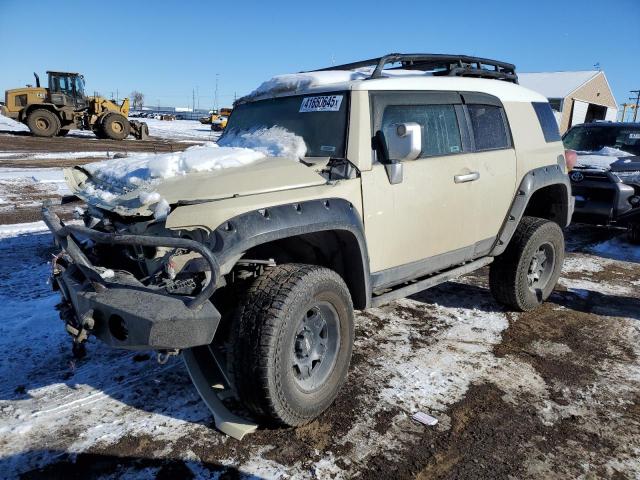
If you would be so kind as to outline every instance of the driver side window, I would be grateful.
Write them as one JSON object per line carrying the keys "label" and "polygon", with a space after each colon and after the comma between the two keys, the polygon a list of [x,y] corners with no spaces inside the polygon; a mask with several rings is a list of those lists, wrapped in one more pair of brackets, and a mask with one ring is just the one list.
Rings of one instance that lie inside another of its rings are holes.
{"label": "driver side window", "polygon": [[446,104],[436,105],[387,105],[384,109],[381,124],[381,129],[387,138],[393,134],[398,123],[414,122],[420,125],[422,136],[422,149],[419,158],[425,158],[434,156],[454,154],[462,152],[462,142],[454,106]]}

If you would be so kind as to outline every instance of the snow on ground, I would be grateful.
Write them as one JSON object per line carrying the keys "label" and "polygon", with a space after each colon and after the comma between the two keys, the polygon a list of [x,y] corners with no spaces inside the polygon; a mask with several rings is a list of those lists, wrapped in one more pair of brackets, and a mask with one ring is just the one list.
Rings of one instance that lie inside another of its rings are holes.
{"label": "snow on ground", "polygon": [[149,132],[150,136],[173,140],[198,141],[215,141],[220,137],[221,133],[212,131],[210,125],[205,125],[195,120],[181,120],[167,121],[144,118],[139,120],[147,124],[149,128]]}
{"label": "snow on ground", "polygon": [[[3,305],[4,320],[0,325],[0,440],[0,477],[7,478],[56,460],[62,451],[79,453],[102,444],[114,443],[128,436],[152,435],[156,441],[171,443],[184,436],[211,435],[209,413],[192,386],[181,363],[175,360],[166,365],[159,365],[146,355],[116,351],[93,340],[89,344],[90,359],[74,364],[69,355],[69,339],[54,307],[59,298],[47,285],[51,240],[48,234],[13,235],[21,231],[16,225],[1,230],[0,256],[13,259],[0,274],[0,300]],[[375,342],[384,337],[375,366],[368,365],[361,375],[373,375],[372,382],[387,382],[380,399],[362,420],[342,440],[361,443],[360,459],[388,446],[390,440],[383,437],[364,445],[370,420],[376,412],[395,407],[410,413],[420,410],[439,416],[442,428],[447,428],[446,407],[460,398],[472,382],[481,378],[497,365],[491,351],[508,323],[504,313],[486,311],[485,307],[455,294],[449,300],[458,306],[429,305],[411,300],[402,300],[399,304],[405,308],[418,308],[433,317],[429,344],[416,348],[411,340],[422,325],[410,325],[390,306],[371,310],[358,318],[358,324],[369,330],[371,315],[385,323]],[[287,475],[309,477],[301,465],[290,469],[264,460],[258,453],[239,468],[243,473],[271,477]],[[316,475],[321,479],[338,469],[330,456],[316,467]],[[359,349],[373,348],[373,337],[363,336],[356,344]],[[213,439],[218,444],[232,441],[223,435],[214,432]],[[24,226],[23,231],[41,232],[41,224]],[[221,464],[234,464],[237,459],[222,459]]]}
{"label": "snow on ground", "polygon": [[28,131],[28,127],[25,125],[7,117],[3,115],[0,115],[0,131],[21,132]]}
{"label": "snow on ground", "polygon": [[69,194],[70,192],[64,180],[61,170],[56,168],[35,168],[31,169],[9,168],[0,168],[0,212],[21,208],[36,207],[40,205],[43,199],[58,197]]}
{"label": "snow on ground", "polygon": [[[214,474],[199,459],[210,450],[225,452],[216,457],[216,464],[233,467],[246,476],[254,475],[263,478],[321,478],[344,477],[367,467],[372,457],[401,450],[409,435],[420,437],[425,427],[407,420],[417,410],[433,415],[440,421],[432,430],[445,433],[453,427],[449,408],[464,397],[472,386],[487,383],[498,385],[504,401],[515,406],[524,395],[537,399],[528,407],[531,415],[538,415],[549,427],[568,418],[589,416],[589,399],[608,389],[619,388],[614,398],[626,399],[628,386],[639,371],[622,368],[627,364],[612,365],[598,379],[606,379],[608,373],[616,374],[616,385],[599,384],[574,403],[556,403],[550,400],[550,386],[529,363],[494,351],[510,323],[519,321],[502,312],[485,290],[473,286],[472,280],[464,279],[357,315],[355,357],[348,385],[364,389],[364,407],[353,411],[350,426],[341,438],[331,440],[337,448],[316,454],[311,470],[305,457],[285,465],[272,458],[275,447],[256,434],[257,444],[250,435],[241,444],[213,430],[211,415],[199,398],[178,358],[159,366],[149,354],[113,350],[92,339],[88,347],[90,357],[76,363],[69,354],[70,341],[55,310],[59,294],[51,292],[47,280],[52,249],[51,236],[43,232],[42,222],[0,227],[0,257],[7,260],[0,271],[0,301],[3,306],[3,320],[0,324],[0,478],[14,478],[32,469],[55,463],[68,454],[108,451],[115,446],[140,441],[150,443],[153,457],[181,459],[196,478],[207,478]],[[628,263],[587,254],[584,259],[571,253],[566,272],[596,275],[608,268],[631,268]],[[538,340],[532,347],[538,355],[572,356],[572,347]],[[110,477],[155,478],[159,468],[127,467],[122,458],[123,465]],[[570,288],[578,286],[604,292],[607,286],[593,279],[579,278],[567,281]],[[291,436],[306,440],[304,429],[282,431],[280,438]],[[640,467],[632,462],[619,467],[637,473]],[[617,244],[608,241],[604,251],[612,252]],[[144,455],[135,451],[124,451],[125,455]]]}

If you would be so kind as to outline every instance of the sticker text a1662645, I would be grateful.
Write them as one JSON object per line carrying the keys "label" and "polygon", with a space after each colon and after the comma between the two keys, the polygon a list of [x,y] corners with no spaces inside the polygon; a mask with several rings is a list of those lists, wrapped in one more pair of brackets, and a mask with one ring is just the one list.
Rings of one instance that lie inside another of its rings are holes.
{"label": "sticker text a1662645", "polygon": [[309,112],[316,112],[339,111],[343,99],[343,95],[329,95],[325,96],[316,96],[303,98],[299,111],[300,113]]}

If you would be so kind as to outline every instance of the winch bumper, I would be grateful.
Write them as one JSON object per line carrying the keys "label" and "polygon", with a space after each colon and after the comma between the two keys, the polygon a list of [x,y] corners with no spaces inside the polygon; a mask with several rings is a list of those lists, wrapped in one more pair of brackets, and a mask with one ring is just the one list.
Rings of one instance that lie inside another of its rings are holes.
{"label": "winch bumper", "polygon": [[[55,268],[53,276],[54,288],[59,288],[64,300],[60,308],[61,316],[66,323],[67,329],[77,343],[82,343],[88,334],[92,334],[113,347],[135,350],[145,349],[166,350],[182,349],[210,344],[220,321],[220,314],[209,300],[214,290],[219,271],[216,259],[206,247],[192,240],[169,237],[155,237],[143,235],[125,235],[100,232],[82,226],[63,225],[48,205],[43,210],[43,218],[67,257],[67,265],[63,268]],[[185,248],[199,253],[209,264],[212,278],[197,296],[185,296],[171,295],[160,289],[154,289],[144,285],[131,274],[123,271],[108,271],[92,264],[76,242],[76,238],[88,238],[97,243]]]}

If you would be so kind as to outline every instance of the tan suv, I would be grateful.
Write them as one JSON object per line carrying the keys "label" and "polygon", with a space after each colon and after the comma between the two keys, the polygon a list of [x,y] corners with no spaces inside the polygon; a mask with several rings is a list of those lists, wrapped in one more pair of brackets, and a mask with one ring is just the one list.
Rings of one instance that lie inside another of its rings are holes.
{"label": "tan suv", "polygon": [[[291,425],[307,423],[330,405],[347,376],[354,336],[354,310],[376,307],[490,264],[490,289],[497,301],[516,310],[532,310],[549,296],[559,276],[564,257],[563,228],[569,224],[573,208],[564,150],[552,112],[545,98],[518,85],[513,64],[466,56],[393,54],[379,58],[312,72],[276,77],[236,103],[220,145],[197,149],[146,163],[139,159],[128,159],[124,185],[103,173],[117,171],[113,163],[92,169],[90,165],[65,172],[72,191],[87,202],[83,226],[61,223],[51,206],[44,209],[44,218],[62,248],[54,269],[54,279],[63,296],[61,312],[79,354],[89,333],[117,348],[159,350],[161,357],[182,352],[192,379],[222,430],[239,438],[256,424],[229,411],[218,394],[225,391],[239,398],[255,421]],[[227,163],[210,163],[209,154]]]}

